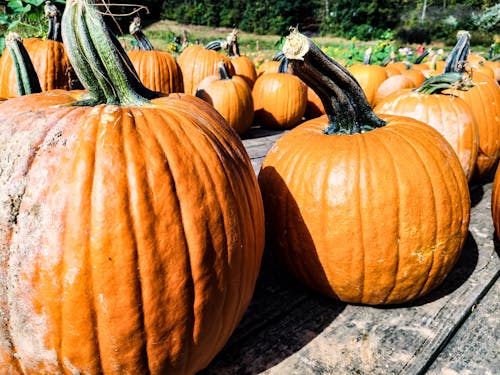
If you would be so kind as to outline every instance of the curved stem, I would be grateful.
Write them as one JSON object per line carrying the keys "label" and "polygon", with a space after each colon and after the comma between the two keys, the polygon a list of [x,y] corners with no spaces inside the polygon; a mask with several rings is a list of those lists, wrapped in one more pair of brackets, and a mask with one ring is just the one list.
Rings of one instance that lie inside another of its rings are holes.
{"label": "curved stem", "polygon": [[6,38],[6,46],[11,56],[15,68],[18,91],[18,95],[21,96],[34,93],[38,93],[42,92],[37,73],[34,68],[33,64],[29,55],[25,48],[19,35],[14,33],[9,33]]}
{"label": "curved stem", "polygon": [[283,51],[293,69],[293,73],[300,78],[318,94],[325,108],[329,121],[329,125],[324,131],[328,134],[350,134],[368,131],[386,125],[385,121],[375,115],[360,85],[347,69],[326,55],[307,37],[293,29],[287,38],[283,47]]}
{"label": "curved stem", "polygon": [[447,59],[445,64],[444,73],[448,73],[453,72],[463,73],[467,70],[465,68],[470,49],[470,34],[466,31],[461,30],[457,34],[457,42]]}
{"label": "curved stem", "polygon": [[48,28],[47,39],[62,42],[61,31],[61,13],[57,7],[50,2],[52,1],[46,1],[44,7],[44,13],[48,20]]}
{"label": "curved stem", "polygon": [[226,65],[224,61],[220,61],[218,65],[219,79],[220,80],[228,80],[232,79],[232,76],[228,70]]}
{"label": "curved stem", "polygon": [[154,50],[154,48],[142,30],[141,19],[139,16],[136,16],[130,25],[129,30],[130,34],[134,37],[138,44],[140,50]]}
{"label": "curved stem", "polygon": [[115,36],[109,30],[100,13],[96,11],[93,1],[83,0],[68,1],[63,16],[63,38],[66,45],[69,59],[77,75],[85,88],[89,90],[90,99],[78,104],[89,105],[103,103],[122,105],[144,105],[151,99],[162,95],[148,89],[141,83],[131,62],[123,48]]}

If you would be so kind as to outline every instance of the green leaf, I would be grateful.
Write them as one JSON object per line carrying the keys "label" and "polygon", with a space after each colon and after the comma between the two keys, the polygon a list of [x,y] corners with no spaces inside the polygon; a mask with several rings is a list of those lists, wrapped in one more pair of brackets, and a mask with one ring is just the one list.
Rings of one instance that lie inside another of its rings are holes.
{"label": "green leaf", "polygon": [[6,25],[10,24],[11,21],[10,21],[9,17],[5,14],[0,14],[0,25]]}
{"label": "green leaf", "polygon": [[25,3],[30,4],[36,7],[40,6],[41,5],[46,1],[44,0],[24,0]]}

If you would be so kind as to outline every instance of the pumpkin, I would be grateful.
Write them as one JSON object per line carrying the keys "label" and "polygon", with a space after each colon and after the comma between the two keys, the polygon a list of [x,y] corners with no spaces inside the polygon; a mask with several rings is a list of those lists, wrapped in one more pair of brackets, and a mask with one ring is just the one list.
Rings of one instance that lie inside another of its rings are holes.
{"label": "pumpkin", "polygon": [[[264,244],[264,217],[259,187],[249,159],[238,136],[209,104],[190,95],[176,94],[160,98],[137,80],[130,61],[92,2],[75,0],[67,2],[62,21],[63,36],[71,61],[90,94],[80,97],[72,92],[58,90],[14,98],[0,105],[0,139],[2,172],[0,187],[0,316],[0,374],[116,373],[129,374],[193,374],[205,367],[225,343],[249,304],[257,276]],[[85,64],[93,55],[93,65]]]}
{"label": "pumpkin", "polygon": [[425,123],[439,131],[451,145],[457,154],[469,182],[473,175],[477,160],[479,149],[479,129],[472,110],[466,102],[458,96],[421,91],[414,91],[410,89],[397,91],[381,100],[373,109],[378,114],[389,114],[410,117]]}
{"label": "pumpkin", "polygon": [[473,56],[478,60],[482,57],[478,55],[468,54],[469,47],[470,34],[466,32],[460,32],[457,47],[451,52],[445,73],[460,74],[464,74],[464,80],[466,85],[453,82],[443,92],[448,94],[457,96],[461,98],[468,104],[474,115],[478,128],[478,139],[479,149],[473,179],[477,181],[483,180],[489,176],[496,166],[500,155],[500,88],[493,78],[471,68],[468,60]]}
{"label": "pumpkin", "polygon": [[375,97],[373,101],[373,105],[375,106],[383,99],[393,93],[403,89],[414,88],[416,87],[415,83],[410,78],[403,74],[395,75],[390,76],[384,81],[381,84],[377,90]]}
{"label": "pumpkin", "polygon": [[298,124],[304,116],[307,104],[307,85],[294,75],[288,73],[288,63],[286,59],[282,59],[278,72],[264,74],[258,77],[252,90],[254,106],[254,122],[265,127],[279,129],[285,129],[290,128]]}
{"label": "pumpkin", "polygon": [[[58,31],[59,18],[56,7],[49,4],[50,12],[46,13],[49,19],[49,30],[46,38],[24,38],[23,43],[32,61],[40,83],[41,89],[45,91],[53,89],[67,89],[80,88],[66,54],[64,46],[60,39]],[[11,56],[7,53],[3,53],[0,58],[0,96],[11,97],[17,96],[16,77],[15,69],[12,63]]]}
{"label": "pumpkin", "polygon": [[17,33],[9,32],[5,38],[6,48],[7,49],[14,67],[14,71],[16,75],[15,82],[15,88],[13,87],[8,90],[16,94],[12,96],[21,96],[33,93],[37,93],[41,92],[41,89],[38,77],[28,53],[23,44],[21,37]]}
{"label": "pumpkin", "polygon": [[251,89],[257,77],[255,65],[249,57],[242,54],[241,56],[238,41],[239,30],[235,28],[227,37],[225,41],[215,41],[210,43],[206,46],[218,51],[223,48],[227,50],[227,55],[230,59],[234,69],[235,74],[240,76],[245,79]]}
{"label": "pumpkin", "polygon": [[311,40],[296,31],[291,32],[283,47],[295,74],[314,89],[323,100],[328,115],[307,121],[288,132],[275,143],[266,156],[258,177],[264,201],[269,248],[275,251],[294,276],[313,289],[342,301],[375,305],[403,303],[419,298],[440,285],[457,260],[466,238],[470,212],[470,201],[467,182],[459,161],[449,144],[436,130],[414,119],[396,116],[375,117],[361,89],[347,70],[324,54]]}
{"label": "pumpkin", "polygon": [[414,90],[399,91],[390,95],[378,103],[374,109],[376,113],[393,114],[411,117],[426,123],[439,131],[451,145],[458,156],[468,180],[471,180],[476,167],[479,150],[479,127],[472,109],[466,101],[455,95],[448,94],[445,89],[452,86],[458,89],[468,90],[471,82],[458,71],[451,71],[452,67],[460,64],[461,56],[467,56],[469,33],[459,33],[459,38],[446,63],[443,74],[429,77],[421,86]]}
{"label": "pumpkin", "polygon": [[142,30],[141,21],[140,17],[135,17],[129,28],[130,33],[137,41],[139,49],[129,51],[128,55],[142,83],[149,89],[167,94],[178,92],[184,92],[182,73],[181,69],[176,59],[170,53],[161,51],[154,50],[152,45]]}
{"label": "pumpkin", "polygon": [[497,168],[494,176],[492,189],[491,206],[491,212],[494,226],[495,230],[496,239],[500,239],[500,169]]}
{"label": "pumpkin", "polygon": [[182,50],[177,60],[181,68],[183,78],[184,92],[190,94],[195,95],[198,85],[205,77],[219,73],[218,72],[218,64],[222,59],[227,67],[230,74],[233,75],[235,74],[234,68],[229,58],[223,54],[215,50],[206,48],[199,45],[191,45]]}
{"label": "pumpkin", "polygon": [[231,76],[225,64],[222,60],[219,66],[219,74],[207,77],[201,81],[196,92],[196,96],[211,104],[228,122],[231,127],[240,135],[246,133],[250,127],[254,116],[254,107],[251,88],[243,77],[237,75]]}
{"label": "pumpkin", "polygon": [[354,64],[348,67],[348,69],[350,72],[356,79],[359,84],[362,88],[370,104],[373,105],[375,98],[376,93],[379,87],[382,83],[388,77],[386,72],[386,68],[378,65],[363,64]]}

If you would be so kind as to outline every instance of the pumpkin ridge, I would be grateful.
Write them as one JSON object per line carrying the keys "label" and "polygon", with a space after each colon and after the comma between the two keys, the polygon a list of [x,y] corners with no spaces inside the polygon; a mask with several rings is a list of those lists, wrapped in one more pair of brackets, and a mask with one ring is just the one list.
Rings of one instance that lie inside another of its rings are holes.
{"label": "pumpkin ridge", "polygon": [[[384,137],[379,137],[379,132],[372,131],[373,138],[378,144],[380,148],[384,149],[386,154],[389,156],[387,160],[390,160],[393,167],[391,170],[394,171],[394,176],[397,181],[394,185],[398,187],[394,191],[396,195],[394,205],[396,209],[397,225],[397,237],[396,248],[394,252],[394,255],[396,259],[394,270],[393,269],[394,276],[392,285],[390,289],[388,289],[381,303],[386,304],[389,298],[396,286],[397,282],[397,276],[400,269],[400,258],[399,254],[400,248],[399,240],[401,236],[400,232],[402,227],[401,222],[401,198],[400,185],[401,177],[392,153],[390,146],[386,145],[383,141]],[[392,127],[385,127],[384,130],[387,131]]]}
{"label": "pumpkin ridge", "polygon": [[[366,263],[365,248],[363,232],[363,216],[362,201],[363,199],[361,189],[355,189],[356,194],[350,198],[356,202],[357,230],[359,238],[359,247],[356,248],[359,250],[358,256],[360,256],[359,265],[359,282],[360,288],[356,297],[357,298],[363,297],[365,289],[367,289],[365,285],[366,279],[365,271],[366,269]],[[360,182],[362,179],[361,173],[363,173],[363,177],[367,180],[367,168],[362,166],[367,158],[362,158],[362,155],[366,155],[366,149],[364,154],[362,151],[363,147],[362,143],[363,143],[362,137],[352,137],[353,140],[356,139],[356,147],[356,153],[352,160],[358,161],[356,163],[355,181],[354,186],[361,186]]]}
{"label": "pumpkin ridge", "polygon": [[[408,144],[414,151],[416,155],[415,159],[419,158],[418,159],[426,173],[425,172],[426,176],[430,176],[429,170],[425,162],[421,157],[420,153],[414,145],[417,141],[423,147],[422,142],[418,139],[410,134],[406,135],[401,132],[392,132],[396,135],[402,140]],[[432,210],[434,218],[433,222],[438,223],[438,218],[436,204],[436,194],[433,179],[429,178],[428,179],[430,182],[432,197],[431,195],[430,199],[433,203],[433,210]],[[416,297],[416,296],[420,296],[421,292],[429,279],[429,274],[431,269],[434,262],[435,252],[433,252],[433,256],[430,265],[426,274],[425,281],[420,286],[411,298],[412,299]],[[436,224],[436,230],[433,231],[433,238],[431,243],[437,243],[437,228],[439,228],[439,224]],[[413,138],[414,142],[410,142],[407,137]],[[389,294],[387,299],[390,299],[392,297],[392,293]],[[437,165],[438,161],[434,160]]]}
{"label": "pumpkin ridge", "polygon": [[[434,233],[434,237],[432,249],[432,262],[429,266],[427,274],[428,276],[416,295],[416,296],[420,296],[428,292],[428,284],[436,279],[442,281],[442,274],[448,274],[448,269],[443,270],[443,261],[438,261],[436,257],[442,254],[439,250],[441,242],[438,242],[439,236],[439,232],[446,230],[448,225],[444,223],[439,224],[435,214],[437,226]],[[446,190],[442,192],[447,195],[448,201],[451,196],[450,192],[450,186],[446,183]],[[434,188],[435,184],[432,184],[433,190],[432,190],[434,198],[433,200],[435,208],[437,203],[436,193]],[[427,134],[421,138],[427,142],[433,142],[432,141]],[[442,170],[439,170],[440,175],[439,179],[443,181],[447,178],[442,174]],[[460,205],[459,211],[463,211],[462,201],[457,201]],[[453,177],[456,183],[455,185],[459,186],[455,173],[452,177]],[[459,258],[460,250],[457,253],[455,261]],[[450,216],[452,215],[452,211],[448,210]],[[440,161],[434,160],[435,165]],[[435,266],[439,267],[437,271],[435,271]],[[437,208],[432,212],[436,213]],[[435,273],[441,270],[439,274]]]}
{"label": "pumpkin ridge", "polygon": [[[144,334],[141,353],[144,355],[144,360],[148,367],[148,374],[152,374],[149,351],[150,336],[145,314],[144,310],[146,307],[145,292],[145,280],[149,280],[143,274],[149,271],[140,265],[142,265],[140,254],[148,255],[148,251],[141,250],[142,247],[147,247],[147,244],[141,244],[138,227],[139,229],[148,218],[148,213],[154,212],[154,209],[150,203],[152,200],[150,194],[152,190],[149,184],[142,188],[137,188],[133,182],[136,181],[144,181],[148,182],[146,172],[142,172],[146,167],[146,158],[143,151],[144,148],[141,135],[138,129],[142,124],[138,121],[145,121],[144,116],[134,116],[132,108],[121,108],[123,114],[120,118],[123,122],[117,125],[122,131],[121,139],[123,144],[122,148],[124,156],[124,165],[126,169],[127,181],[128,210],[130,214],[132,227],[131,233],[133,238],[132,242],[135,249],[135,264],[138,298],[141,302],[141,307],[137,309],[139,315],[142,327],[138,328],[144,332]],[[150,225],[153,227],[154,249],[158,248],[156,239],[157,235],[154,225]],[[137,196],[134,200],[133,193],[137,192]],[[147,211],[141,214],[141,209]],[[128,167],[132,165],[132,172]],[[128,122],[131,125],[125,126]],[[128,136],[126,132],[130,133]]]}

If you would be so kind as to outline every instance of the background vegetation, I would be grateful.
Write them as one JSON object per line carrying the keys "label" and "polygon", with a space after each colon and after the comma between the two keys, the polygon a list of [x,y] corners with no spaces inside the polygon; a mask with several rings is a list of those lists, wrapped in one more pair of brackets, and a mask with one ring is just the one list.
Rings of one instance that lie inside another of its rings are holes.
{"label": "background vegetation", "polygon": [[[436,44],[445,47],[455,45],[456,32],[461,29],[467,29],[472,35],[471,46],[484,51],[490,49],[493,54],[500,53],[500,4],[495,0],[422,0],[412,1],[320,0],[175,0],[153,1],[122,0],[119,5],[112,7],[113,13],[123,15],[115,17],[111,23],[119,34],[125,35],[132,17],[129,13],[139,8],[134,4],[148,7],[149,13],[143,9],[139,11],[148,32],[158,49],[168,49],[175,53],[177,47],[170,42],[188,28],[191,42],[205,43],[211,40],[224,38],[227,31],[235,27],[242,30],[240,44],[244,45],[243,50],[256,54],[263,50],[268,51],[278,50],[281,36],[286,35],[290,26],[299,26],[300,30],[316,38],[329,38],[329,44],[324,48],[347,61],[360,61],[364,52],[360,46],[370,45],[375,51],[374,58],[381,60],[402,45],[413,44]],[[0,2],[0,52],[3,48],[3,35],[9,30],[19,31],[22,36],[43,36],[46,29],[46,21],[43,15],[44,0],[9,0]],[[65,0],[51,0],[62,10]],[[195,25],[206,27],[198,33]],[[125,36],[125,43],[133,41]]]}

